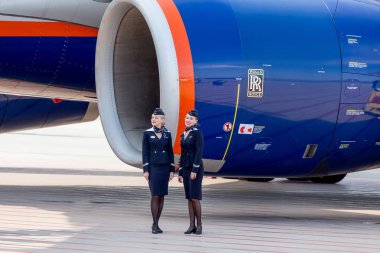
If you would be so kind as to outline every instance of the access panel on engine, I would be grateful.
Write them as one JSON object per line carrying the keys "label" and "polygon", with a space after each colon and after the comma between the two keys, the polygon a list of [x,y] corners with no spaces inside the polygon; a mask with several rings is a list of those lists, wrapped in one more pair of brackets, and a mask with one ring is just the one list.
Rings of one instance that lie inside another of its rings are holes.
{"label": "access panel on engine", "polygon": [[195,81],[202,86],[202,93],[197,94],[197,107],[200,113],[200,120],[201,128],[204,134],[205,139],[204,150],[204,157],[208,159],[219,160],[223,160],[229,144],[231,135],[234,128],[234,116],[236,111],[240,80],[235,78],[225,79],[206,78],[201,80],[199,79]]}

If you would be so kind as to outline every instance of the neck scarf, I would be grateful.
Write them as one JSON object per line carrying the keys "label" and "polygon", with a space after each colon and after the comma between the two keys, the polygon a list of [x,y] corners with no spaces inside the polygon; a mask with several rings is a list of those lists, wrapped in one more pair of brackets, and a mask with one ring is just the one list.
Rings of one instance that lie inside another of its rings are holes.
{"label": "neck scarf", "polygon": [[159,128],[155,126],[153,126],[153,129],[155,133],[162,133],[162,136],[166,138],[165,130],[166,132],[167,130],[164,126],[161,128]]}
{"label": "neck scarf", "polygon": [[167,130],[166,129],[165,127],[159,128],[155,126],[153,126],[153,129],[155,133],[162,133]]}

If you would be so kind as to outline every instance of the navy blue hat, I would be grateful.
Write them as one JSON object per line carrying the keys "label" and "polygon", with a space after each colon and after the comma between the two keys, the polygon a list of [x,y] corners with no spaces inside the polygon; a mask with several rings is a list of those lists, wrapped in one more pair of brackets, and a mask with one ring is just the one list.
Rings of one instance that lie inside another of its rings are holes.
{"label": "navy blue hat", "polygon": [[153,115],[165,115],[162,109],[160,108],[155,108],[154,113],[153,111]]}
{"label": "navy blue hat", "polygon": [[188,112],[188,115],[192,116],[198,119],[198,110],[194,109],[193,109],[192,110]]}

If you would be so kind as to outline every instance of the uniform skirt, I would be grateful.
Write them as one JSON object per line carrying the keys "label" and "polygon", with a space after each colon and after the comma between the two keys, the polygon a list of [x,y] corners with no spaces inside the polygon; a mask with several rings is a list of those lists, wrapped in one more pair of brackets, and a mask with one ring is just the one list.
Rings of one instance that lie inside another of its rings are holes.
{"label": "uniform skirt", "polygon": [[183,175],[182,173],[183,179],[184,187],[186,199],[195,199],[202,200],[202,184],[204,172],[203,167],[198,170],[197,176],[195,180],[191,180],[190,177],[192,168],[184,168],[183,171]]}
{"label": "uniform skirt", "polygon": [[152,197],[156,195],[161,196],[168,195],[168,187],[170,172],[170,165],[150,165],[149,182],[149,186],[151,193]]}

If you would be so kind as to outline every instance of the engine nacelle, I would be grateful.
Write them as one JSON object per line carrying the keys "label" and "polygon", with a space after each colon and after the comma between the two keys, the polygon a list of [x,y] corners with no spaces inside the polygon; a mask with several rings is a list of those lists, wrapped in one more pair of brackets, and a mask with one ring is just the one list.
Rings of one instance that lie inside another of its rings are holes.
{"label": "engine nacelle", "polygon": [[200,112],[200,121],[205,138],[204,158],[206,172],[225,175],[275,177],[306,176],[319,176],[339,174],[379,165],[380,134],[374,130],[380,127],[376,113],[380,71],[379,42],[380,4],[375,0],[355,1],[325,1],[321,0],[305,1],[290,1],[258,0],[254,1],[226,0],[205,1],[201,0],[114,0],[105,12],[99,31],[96,55],[96,80],[99,108],[106,136],[112,148],[120,159],[130,164],[141,164],[141,133],[150,126],[149,118],[154,108],[160,105],[167,114],[167,127],[175,138],[175,153],[179,155],[179,137],[184,128],[183,120],[187,111],[195,106]]}
{"label": "engine nacelle", "polygon": [[166,127],[176,135],[178,126],[179,111],[194,108],[194,100],[190,98],[189,105],[181,109],[179,82],[191,84],[192,80],[180,80],[177,58],[171,33],[165,17],[157,2],[153,1],[114,1],[107,10],[101,24],[96,53],[96,66],[97,90],[99,106],[103,127],[108,140],[113,150],[120,159],[129,164],[137,165],[141,163],[141,142],[142,132],[150,126],[150,117],[155,107],[161,107],[168,116],[166,120]]}

